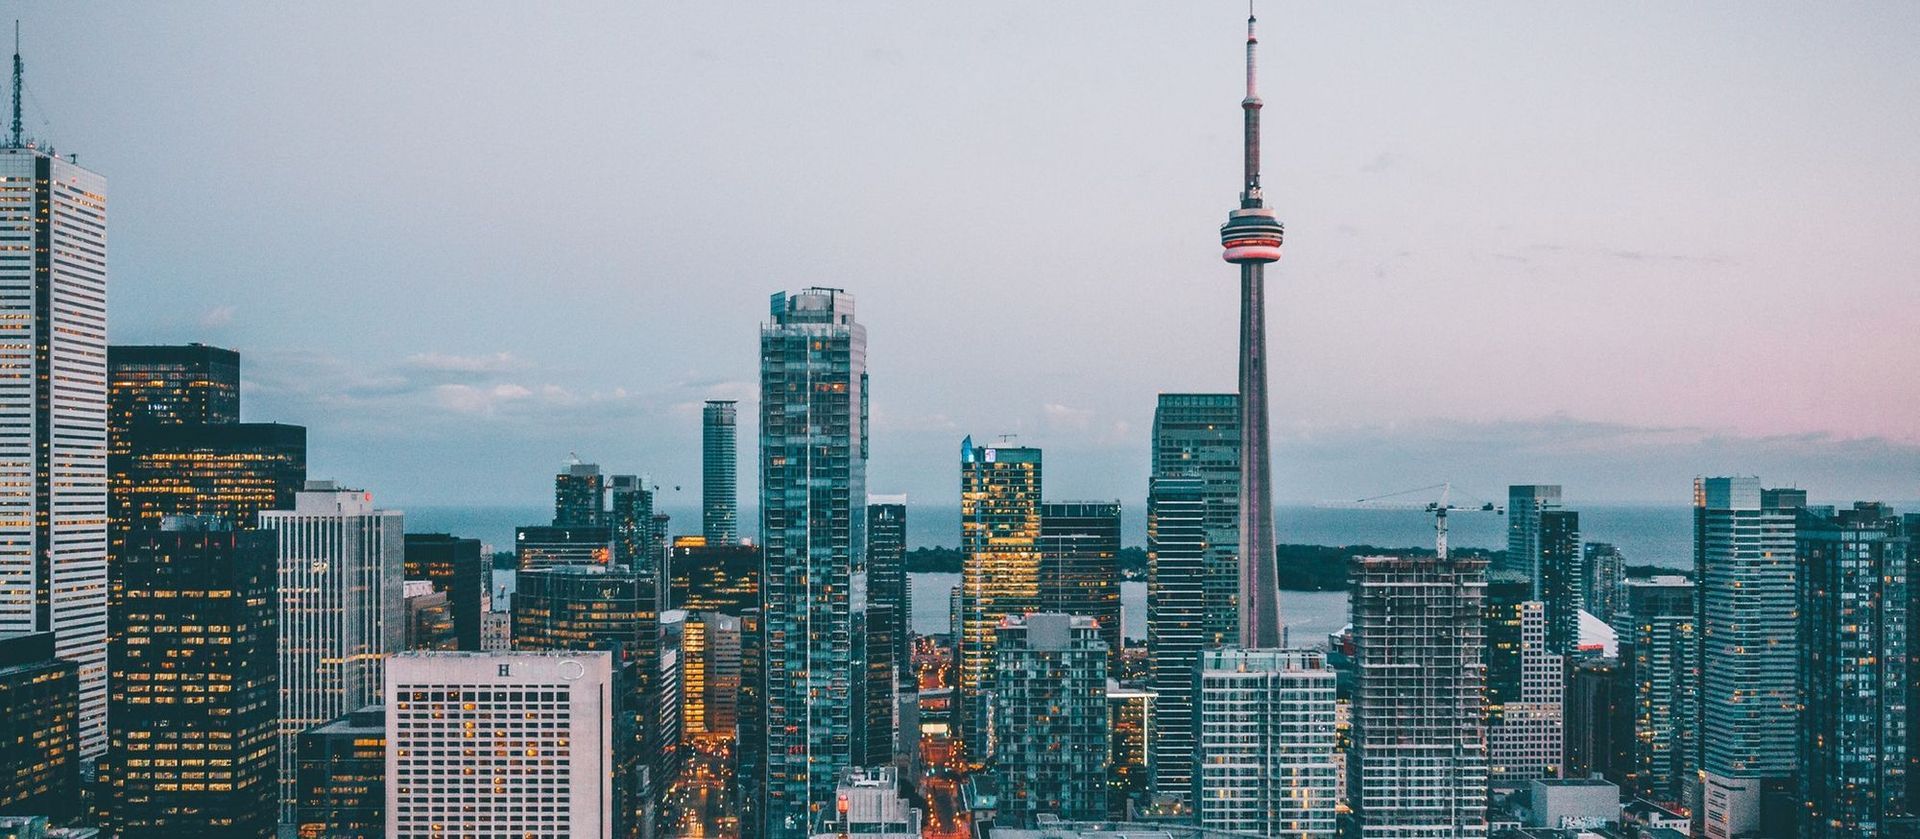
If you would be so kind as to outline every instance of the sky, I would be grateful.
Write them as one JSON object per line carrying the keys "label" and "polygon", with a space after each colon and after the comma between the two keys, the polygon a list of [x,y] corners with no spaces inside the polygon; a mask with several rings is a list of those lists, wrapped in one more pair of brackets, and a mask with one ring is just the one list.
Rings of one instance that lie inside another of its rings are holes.
{"label": "sky", "polygon": [[[742,399],[741,492],[752,506],[758,330],[771,292],[823,284],[852,291],[868,329],[874,437],[869,489],[957,505],[957,443],[1007,434],[1044,449],[1049,497],[1143,499],[1154,394],[1234,387],[1238,274],[1219,259],[1217,229],[1237,195],[1244,10],[1233,3],[209,4],[15,4],[25,32],[28,133],[110,178],[111,336],[116,343],[211,342],[243,353],[243,417],[308,425],[311,469],[397,504],[540,504],[570,452],[615,472],[648,472],[680,504],[697,498],[700,401]],[[1374,495],[1446,481],[1493,498],[1506,483],[1561,482],[1571,503],[1686,503],[1693,475],[1740,473],[1810,489],[1818,501],[1920,498],[1920,156],[1920,3],[1265,4],[1261,24],[1267,198],[1288,226],[1286,258],[1268,271],[1276,498],[1285,504]]]}

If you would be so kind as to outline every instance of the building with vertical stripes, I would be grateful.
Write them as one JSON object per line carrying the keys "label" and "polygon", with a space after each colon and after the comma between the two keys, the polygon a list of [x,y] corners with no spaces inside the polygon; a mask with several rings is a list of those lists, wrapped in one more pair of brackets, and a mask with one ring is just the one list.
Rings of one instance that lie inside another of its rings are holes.
{"label": "building with vertical stripes", "polygon": [[1336,677],[1323,652],[1307,650],[1252,650],[1232,647],[1202,651],[1197,679],[1193,806],[1196,823],[1201,827],[1250,835],[1329,839],[1336,835],[1337,787]]}

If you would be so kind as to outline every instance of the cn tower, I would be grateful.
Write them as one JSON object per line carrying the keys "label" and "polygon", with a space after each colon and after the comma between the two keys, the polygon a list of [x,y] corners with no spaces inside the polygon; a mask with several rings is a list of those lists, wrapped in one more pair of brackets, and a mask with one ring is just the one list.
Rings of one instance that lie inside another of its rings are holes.
{"label": "cn tower", "polygon": [[1246,48],[1246,95],[1242,103],[1244,118],[1244,179],[1239,208],[1232,211],[1220,231],[1225,260],[1240,267],[1241,292],[1239,366],[1241,449],[1240,453],[1239,642],[1244,648],[1279,648],[1281,644],[1270,463],[1264,299],[1264,266],[1280,259],[1284,227],[1263,200],[1260,182],[1260,111],[1263,104],[1257,94],[1255,17],[1249,12]]}

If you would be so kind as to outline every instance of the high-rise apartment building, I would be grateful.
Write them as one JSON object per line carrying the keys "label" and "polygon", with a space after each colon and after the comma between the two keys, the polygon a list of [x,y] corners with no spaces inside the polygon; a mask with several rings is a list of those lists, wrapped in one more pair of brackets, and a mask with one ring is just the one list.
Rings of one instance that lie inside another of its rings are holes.
{"label": "high-rise apartment building", "polygon": [[988,725],[989,703],[984,694],[991,670],[999,625],[1008,616],[1025,614],[1039,609],[1039,590],[1042,477],[1042,454],[1039,448],[975,446],[969,436],[961,445],[961,544],[963,556],[961,591],[960,636],[956,641],[958,665],[956,723],[969,759],[982,764],[992,749]]}
{"label": "high-rise apartment building", "polygon": [[1622,588],[1625,577],[1625,559],[1617,547],[1608,543],[1588,542],[1585,546],[1586,587],[1584,592],[1585,610],[1602,621],[1611,624],[1615,615],[1621,608]]}
{"label": "high-rise apartment building", "polygon": [[0,477],[11,489],[0,502],[0,633],[53,632],[57,656],[79,664],[81,753],[96,757],[105,749],[108,556],[108,463],[106,181],[102,176],[18,140],[0,149],[0,233],[19,256],[0,263],[0,299],[11,312],[0,337]]}
{"label": "high-rise apartment building", "polygon": [[1196,477],[1151,478],[1148,499],[1148,661],[1151,685],[1156,695],[1152,743],[1153,789],[1156,796],[1183,801],[1191,794],[1194,739],[1193,696],[1200,651],[1205,647],[1204,625],[1205,605],[1203,586],[1207,549],[1206,525],[1207,493],[1205,481]]}
{"label": "high-rise apartment building", "polygon": [[1571,657],[1577,653],[1579,645],[1579,614],[1586,601],[1587,572],[1580,534],[1579,513],[1571,510],[1544,510],[1540,513],[1539,552],[1539,573],[1535,587],[1536,597],[1544,606],[1547,651],[1557,656]]}
{"label": "high-rise apartment building", "polygon": [[608,525],[612,542],[611,558],[615,564],[634,565],[644,561],[658,562],[665,552],[665,528],[655,522],[654,495],[641,477],[630,475],[613,475],[609,480],[610,509],[608,515]]}
{"label": "high-rise apartment building", "polygon": [[765,553],[764,632],[764,754],[757,772],[759,808],[742,821],[744,835],[792,836],[824,821],[832,810],[837,779],[850,762],[852,678],[852,575],[864,559],[868,404],[865,327],[856,320],[853,296],[836,289],[816,288],[771,296],[770,320],[761,330],[760,532]]}
{"label": "high-rise apartment building", "polygon": [[1622,612],[1616,615],[1631,723],[1625,772],[1620,785],[1636,796],[1673,806],[1683,801],[1690,775],[1698,770],[1699,649],[1695,585],[1683,575],[1665,575],[1648,578],[1630,578],[1623,585]]}
{"label": "high-rise apartment building", "polygon": [[386,699],[386,836],[392,839],[436,839],[443,836],[506,837],[542,836],[611,839],[615,836],[614,737],[609,721],[618,703],[612,654],[601,650],[534,653],[403,653],[390,660]]}
{"label": "high-rise apartment building", "polygon": [[370,492],[339,488],[329,481],[311,481],[296,495],[293,510],[261,512],[260,527],[276,533],[278,562],[279,786],[280,824],[293,824],[298,798],[296,784],[299,734],[360,707],[379,703],[385,657],[404,648],[403,605],[404,522],[401,512],[376,509]]}
{"label": "high-rise apartment building", "polygon": [[1089,616],[1097,622],[1109,656],[1108,675],[1117,678],[1123,643],[1118,555],[1121,545],[1121,504],[1117,501],[1043,502],[1040,512],[1038,607],[1040,611]]}
{"label": "high-rise apartment building", "polygon": [[1351,568],[1355,671],[1347,786],[1358,834],[1363,839],[1480,839],[1488,834],[1488,763],[1483,705],[1485,649],[1483,606],[1486,587],[1484,561],[1469,558],[1397,557],[1356,557]]}
{"label": "high-rise apartment building", "polygon": [[911,664],[911,582],[906,570],[907,534],[907,500],[905,495],[869,496],[866,512],[868,596],[869,605],[888,605],[891,609],[890,623],[877,627],[870,613],[869,632],[888,634],[891,641],[890,657],[896,679],[902,690],[913,691],[916,687]]}
{"label": "high-rise apartment building", "polygon": [[1798,732],[1798,793],[1806,808],[1801,836],[1810,839],[1878,836],[1889,827],[1889,820],[1907,813],[1907,724],[1911,698],[1906,669],[1909,652],[1909,588],[1910,544],[1899,518],[1880,503],[1857,503],[1850,509],[1802,509],[1796,526],[1799,581],[1799,680],[1803,709]]}
{"label": "high-rise apartment building", "polygon": [[49,632],[0,635],[0,707],[7,711],[0,715],[0,813],[44,815],[59,818],[77,815],[81,793],[79,723],[79,664],[55,656],[55,637]]}
{"label": "high-rise apartment building", "polygon": [[274,536],[259,530],[235,530],[219,519],[172,518],[161,529],[134,531],[113,564],[110,613],[109,748],[98,764],[101,825],[122,838],[190,836],[266,838],[274,833],[278,799],[278,571]]}
{"label": "high-rise apartment building", "polygon": [[1150,747],[1153,725],[1155,696],[1152,691],[1139,687],[1123,686],[1110,679],[1106,689],[1111,736],[1109,745],[1108,796],[1108,818],[1123,819],[1128,817],[1131,803],[1146,801],[1152,786],[1150,771]]}
{"label": "high-rise apartment building", "polygon": [[1107,652],[1097,624],[1091,617],[1053,613],[1004,617],[997,628],[993,667],[988,684],[998,735],[995,768],[999,801],[995,824],[1032,828],[1043,813],[1071,820],[1103,819],[1108,809],[1107,779],[1109,726],[1106,694]]}
{"label": "high-rise apartment building", "polygon": [[1565,749],[1563,777],[1573,779],[1600,776],[1619,785],[1626,776],[1629,744],[1632,728],[1630,695],[1628,691],[1627,669],[1621,659],[1601,657],[1578,661],[1568,669],[1565,703]]}
{"label": "high-rise apartment building", "polygon": [[[1563,763],[1564,732],[1563,728],[1564,658],[1548,648],[1548,626],[1544,604],[1538,601],[1503,602],[1495,596],[1498,586],[1488,584],[1487,612],[1499,614],[1501,619],[1487,622],[1488,650],[1495,650],[1502,644],[1517,642],[1518,679],[1496,689],[1491,678],[1494,668],[1489,665],[1487,743],[1489,780],[1494,789],[1520,789],[1530,780],[1557,776]],[[1517,629],[1517,637],[1506,637],[1510,629]]]}
{"label": "high-rise apartment building", "polygon": [[1696,478],[1694,496],[1695,548],[1701,680],[1700,709],[1700,771],[1705,835],[1710,839],[1726,839],[1793,818],[1790,786],[1796,763],[1798,641],[1796,621],[1795,515],[1806,504],[1804,491],[1762,489],[1756,477]]}
{"label": "high-rise apartment building", "polygon": [[1241,447],[1240,402],[1237,393],[1216,394],[1160,393],[1154,415],[1151,475],[1158,477],[1193,477],[1203,481],[1205,556],[1202,584],[1205,600],[1203,636],[1208,647],[1238,643],[1238,579]]}
{"label": "high-rise apartment building", "polygon": [[1331,839],[1336,833],[1338,771],[1335,721],[1336,677],[1320,650],[1249,650],[1233,647],[1202,651],[1198,682],[1192,804],[1199,827],[1248,835]]}
{"label": "high-rise apartment building", "polygon": [[555,513],[552,526],[560,528],[604,527],[606,523],[606,483],[598,464],[582,463],[576,460],[555,476]]}
{"label": "high-rise apartment building", "polygon": [[295,774],[298,797],[294,826],[297,839],[386,839],[387,738],[384,706],[377,704],[356,709],[336,719],[299,734],[299,759]]}
{"label": "high-rise apartment building", "polygon": [[710,544],[730,544],[738,541],[737,450],[737,417],[736,402],[732,400],[708,400],[703,408],[702,465],[702,515],[703,533]]}
{"label": "high-rise apartment building", "polygon": [[[1519,573],[1535,583],[1540,579],[1541,545],[1540,538],[1541,514],[1546,511],[1560,509],[1562,499],[1562,487],[1558,485],[1511,485],[1509,489],[1507,510],[1508,522],[1508,535],[1507,548],[1502,564],[1490,569],[1490,573]],[[1531,594],[1535,600],[1542,596],[1538,590]]]}
{"label": "high-rise apartment building", "polygon": [[468,651],[480,651],[481,617],[490,570],[478,540],[441,533],[409,533],[404,535],[403,570],[405,581],[428,581],[435,590],[445,594],[451,612],[456,649]]}

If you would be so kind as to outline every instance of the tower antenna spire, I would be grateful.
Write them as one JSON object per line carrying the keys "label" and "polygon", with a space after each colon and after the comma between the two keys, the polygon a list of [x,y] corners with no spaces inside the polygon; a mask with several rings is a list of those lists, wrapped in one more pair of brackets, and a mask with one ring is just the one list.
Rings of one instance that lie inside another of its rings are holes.
{"label": "tower antenna spire", "polygon": [[22,100],[24,65],[20,49],[20,21],[15,19],[15,47],[13,55],[12,78],[12,118],[10,128],[10,148],[23,148],[23,115]]}
{"label": "tower antenna spire", "polygon": [[1264,206],[1260,183],[1260,111],[1262,103],[1257,91],[1257,73],[1256,50],[1258,44],[1253,2],[1249,0],[1249,16],[1247,20],[1246,57],[1246,93],[1242,103],[1244,115],[1244,181],[1242,199],[1242,208],[1256,208]]}

